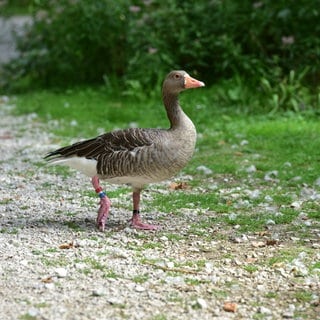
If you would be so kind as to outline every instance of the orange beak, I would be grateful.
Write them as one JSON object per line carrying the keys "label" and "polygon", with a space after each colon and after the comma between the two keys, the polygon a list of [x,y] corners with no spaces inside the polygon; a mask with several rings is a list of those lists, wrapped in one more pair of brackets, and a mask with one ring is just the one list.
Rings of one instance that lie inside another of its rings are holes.
{"label": "orange beak", "polygon": [[184,80],[184,85],[185,89],[196,88],[200,87],[204,87],[205,85],[204,83],[189,76],[190,75],[185,75]]}

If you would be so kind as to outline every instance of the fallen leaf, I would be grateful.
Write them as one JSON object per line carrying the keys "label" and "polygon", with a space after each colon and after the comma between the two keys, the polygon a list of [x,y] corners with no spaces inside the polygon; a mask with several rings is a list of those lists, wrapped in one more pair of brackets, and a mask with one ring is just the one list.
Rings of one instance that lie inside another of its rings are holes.
{"label": "fallen leaf", "polygon": [[182,182],[176,183],[177,182],[172,182],[169,187],[172,190],[183,190],[190,189],[190,187],[186,182]]}
{"label": "fallen leaf", "polygon": [[53,281],[52,277],[50,275],[49,277],[41,279],[41,282],[46,283],[52,283]]}
{"label": "fallen leaf", "polygon": [[270,234],[270,232],[266,230],[267,231],[263,231],[255,232],[255,234],[261,236],[259,237],[265,236]]}
{"label": "fallen leaf", "polygon": [[273,239],[269,239],[266,241],[266,245],[269,246],[273,246],[277,244],[279,242],[277,240]]}
{"label": "fallen leaf", "polygon": [[223,308],[223,310],[229,312],[234,312],[232,313],[236,312],[237,306],[237,304],[235,303],[229,302],[225,302]]}
{"label": "fallen leaf", "polygon": [[68,243],[64,243],[59,246],[59,249],[67,249],[74,248],[74,243],[72,242]]}

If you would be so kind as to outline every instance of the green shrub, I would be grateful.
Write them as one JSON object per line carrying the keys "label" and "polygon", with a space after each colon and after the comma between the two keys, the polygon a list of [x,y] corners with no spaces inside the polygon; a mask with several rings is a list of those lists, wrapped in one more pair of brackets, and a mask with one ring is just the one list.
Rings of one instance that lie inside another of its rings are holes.
{"label": "green shrub", "polygon": [[13,76],[28,76],[42,86],[61,86],[85,83],[101,83],[104,75],[110,76],[115,75],[122,75],[127,67],[123,63],[126,59],[125,44],[127,23],[125,17],[126,1],[92,0],[82,0],[78,1],[64,0],[52,1],[38,1],[40,4],[34,14],[34,22],[28,33],[19,39],[18,46],[21,52],[21,56],[13,60],[7,68]]}
{"label": "green shrub", "polygon": [[302,84],[303,79],[309,69],[306,69],[298,75],[292,70],[291,71],[288,76],[284,77],[281,81],[281,79],[275,84],[270,83],[266,78],[261,78],[261,87],[263,91],[263,95],[262,96],[267,107],[271,112],[275,112],[281,110],[288,110],[297,112],[309,109],[313,102],[320,102],[320,101],[312,101],[312,95],[309,89]]}
{"label": "green shrub", "polygon": [[0,1],[0,10],[1,16],[10,16],[16,14],[24,14],[28,13],[28,9],[32,2],[32,0],[3,0],[5,1]]}
{"label": "green shrub", "polygon": [[22,52],[21,57],[12,61],[7,69],[15,78],[28,77],[33,85],[37,83],[43,86],[62,86],[85,83],[90,84],[94,83],[111,82],[118,78],[121,83],[132,85],[132,81],[138,81],[142,88],[158,83],[169,70],[175,68],[182,68],[195,75],[199,74],[208,84],[239,75],[250,86],[260,85],[260,78],[265,79],[271,83],[276,80],[281,82],[293,69],[297,76],[308,68],[308,73],[303,76],[304,83],[319,84],[320,66],[320,9],[318,0],[283,0],[275,1],[267,0],[254,2],[247,0],[182,1],[178,0],[78,0],[44,1],[36,0],[34,4],[34,23],[26,37],[19,38],[19,48]]}

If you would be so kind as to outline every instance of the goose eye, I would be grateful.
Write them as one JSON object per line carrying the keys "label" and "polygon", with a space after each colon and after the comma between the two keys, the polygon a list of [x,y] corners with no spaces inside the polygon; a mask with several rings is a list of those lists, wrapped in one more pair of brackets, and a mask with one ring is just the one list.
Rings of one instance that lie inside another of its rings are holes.
{"label": "goose eye", "polygon": [[174,75],[175,79],[179,79],[180,77],[180,75],[178,74],[176,74]]}

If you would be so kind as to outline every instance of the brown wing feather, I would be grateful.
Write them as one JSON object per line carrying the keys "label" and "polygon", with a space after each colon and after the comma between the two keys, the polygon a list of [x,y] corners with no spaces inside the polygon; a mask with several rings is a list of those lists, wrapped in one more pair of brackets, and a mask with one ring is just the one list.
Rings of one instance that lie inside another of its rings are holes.
{"label": "brown wing feather", "polygon": [[[145,129],[132,128],[128,129],[115,131],[103,134],[95,138],[75,143],[69,146],[63,147],[50,153],[44,158],[52,161],[75,156],[84,158],[97,160],[97,172],[102,175],[111,176],[119,176],[135,174],[142,169],[140,159],[141,161],[141,153],[149,152],[155,141],[159,139],[159,133],[163,130],[153,129]],[[137,158],[132,154],[138,150],[140,154]]]}
{"label": "brown wing feather", "polygon": [[119,130],[103,134],[95,138],[78,142],[68,146],[60,148],[47,154],[45,159],[65,158],[75,156],[98,160],[98,158],[105,154],[115,153],[120,151],[129,152],[133,150],[137,147],[146,147],[152,145],[156,136],[156,130],[150,129],[144,129],[130,128],[132,129]]}

